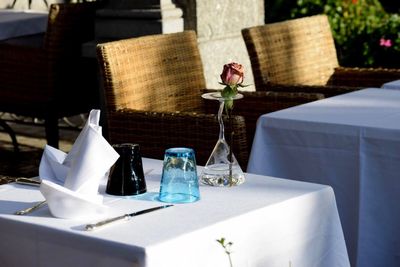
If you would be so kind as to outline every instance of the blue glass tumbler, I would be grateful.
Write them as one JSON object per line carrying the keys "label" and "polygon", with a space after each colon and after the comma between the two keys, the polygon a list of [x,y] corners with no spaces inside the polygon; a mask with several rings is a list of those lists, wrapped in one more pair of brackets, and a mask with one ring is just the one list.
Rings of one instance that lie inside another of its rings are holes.
{"label": "blue glass tumbler", "polygon": [[163,202],[174,203],[187,203],[194,202],[200,199],[199,185],[196,166],[195,154],[193,149],[189,148],[170,148],[165,151],[159,196],[159,200]]}

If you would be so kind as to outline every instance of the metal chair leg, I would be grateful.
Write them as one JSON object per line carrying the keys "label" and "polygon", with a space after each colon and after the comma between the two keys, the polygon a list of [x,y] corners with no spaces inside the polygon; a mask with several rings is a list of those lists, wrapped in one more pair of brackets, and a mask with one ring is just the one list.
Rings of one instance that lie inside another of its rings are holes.
{"label": "metal chair leg", "polygon": [[45,119],[45,130],[47,142],[47,144],[54,147],[54,148],[58,148],[59,146],[59,135],[58,122],[58,118],[54,116],[50,115]]}
{"label": "metal chair leg", "polygon": [[19,148],[18,143],[17,141],[15,132],[13,130],[4,120],[0,119],[0,125],[4,130],[5,132],[9,134],[10,138],[11,138],[14,149],[14,151],[17,155],[19,152]]}

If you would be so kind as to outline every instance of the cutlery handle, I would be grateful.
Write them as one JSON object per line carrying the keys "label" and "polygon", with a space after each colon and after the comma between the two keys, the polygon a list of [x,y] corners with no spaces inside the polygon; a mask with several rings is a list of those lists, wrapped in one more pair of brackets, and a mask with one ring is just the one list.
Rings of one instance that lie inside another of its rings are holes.
{"label": "cutlery handle", "polygon": [[40,186],[41,182],[36,180],[34,180],[30,178],[26,178],[20,177],[15,180],[16,183],[27,185],[36,186]]}
{"label": "cutlery handle", "polygon": [[33,206],[26,209],[21,210],[14,213],[16,215],[25,215],[41,207],[46,204],[46,201],[42,201]]}
{"label": "cutlery handle", "polygon": [[131,217],[127,214],[125,214],[120,216],[119,216],[108,219],[98,222],[94,224],[87,224],[85,227],[85,228],[87,231],[91,231],[95,230],[100,227],[123,220],[129,220],[130,218]]}

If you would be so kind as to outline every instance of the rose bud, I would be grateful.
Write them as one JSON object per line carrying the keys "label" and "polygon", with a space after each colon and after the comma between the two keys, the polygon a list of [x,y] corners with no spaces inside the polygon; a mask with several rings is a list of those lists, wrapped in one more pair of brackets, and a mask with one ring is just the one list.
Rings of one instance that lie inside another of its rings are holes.
{"label": "rose bud", "polygon": [[222,74],[220,76],[223,83],[223,84],[231,86],[237,85],[242,83],[244,78],[244,69],[242,65],[237,63],[231,62],[233,63],[226,64],[224,65]]}

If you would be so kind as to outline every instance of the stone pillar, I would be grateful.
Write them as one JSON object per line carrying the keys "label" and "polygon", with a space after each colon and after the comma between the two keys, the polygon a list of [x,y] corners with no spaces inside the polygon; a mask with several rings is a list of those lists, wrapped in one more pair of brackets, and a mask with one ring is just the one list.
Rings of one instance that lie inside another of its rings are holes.
{"label": "stone pillar", "polygon": [[206,79],[208,88],[221,88],[219,75],[221,74],[223,65],[232,61],[243,64],[245,68],[245,84],[252,84],[248,87],[242,89],[245,90],[255,90],[253,77],[250,63],[246,48],[241,33],[241,29],[244,28],[264,24],[264,0],[241,1],[235,0],[175,0],[176,5],[183,9],[184,15],[184,25],[185,29],[191,29],[197,31],[199,46],[203,62]]}

